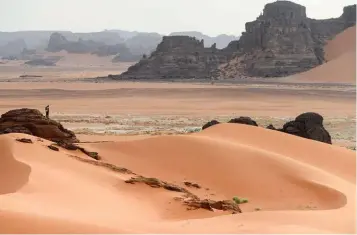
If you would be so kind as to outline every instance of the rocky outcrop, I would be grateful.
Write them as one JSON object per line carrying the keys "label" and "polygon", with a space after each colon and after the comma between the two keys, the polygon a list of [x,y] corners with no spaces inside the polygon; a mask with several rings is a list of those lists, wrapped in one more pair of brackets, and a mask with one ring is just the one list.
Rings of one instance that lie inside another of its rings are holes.
{"label": "rocky outcrop", "polygon": [[68,43],[69,42],[62,34],[58,33],[52,33],[50,37],[47,49],[47,51],[52,52],[58,52],[64,49]]}
{"label": "rocky outcrop", "polygon": [[90,40],[84,40],[80,39],[77,41],[69,41],[62,35],[58,33],[53,33],[50,38],[48,46],[47,51],[54,52],[58,52],[63,50],[69,53],[94,54],[98,56],[115,56],[112,62],[134,62],[139,60],[142,55],[133,55],[128,47],[123,43],[112,45],[107,45],[101,42],[97,42]]}
{"label": "rocky outcrop", "polygon": [[9,111],[6,113],[1,115],[0,120],[0,134],[13,133],[22,133],[31,135],[46,139],[54,142],[58,142],[62,141],[71,143],[78,142],[78,140],[73,132],[64,128],[61,124],[53,120],[47,118],[39,111],[35,109],[30,109],[24,108],[22,109],[17,109]]}
{"label": "rocky outcrop", "polygon": [[10,41],[4,45],[0,46],[0,56],[3,57],[9,57],[13,56],[17,57],[21,52],[27,48],[26,42],[22,39],[16,39],[12,41]]}
{"label": "rocky outcrop", "polygon": [[352,5],[351,5],[344,7],[342,16],[340,17],[344,22],[345,23],[344,28],[347,28],[355,25],[356,23],[356,4]]}
{"label": "rocky outcrop", "polygon": [[204,125],[203,124],[202,130],[206,129],[207,128],[220,123],[220,122],[216,120],[211,120],[213,121],[210,121]]}
{"label": "rocky outcrop", "polygon": [[205,49],[203,40],[200,41],[193,37],[185,36],[166,36],[158,46],[156,50],[148,57],[143,59],[138,63],[128,69],[128,71],[115,78],[122,79],[184,79],[205,78],[209,79],[215,77],[214,73],[219,64],[226,63],[232,53],[226,50],[220,50],[213,46]]}
{"label": "rocky outcrop", "polygon": [[63,50],[68,52],[69,53],[80,53],[78,54],[92,53],[96,51],[100,47],[106,45],[103,43],[97,42],[90,40],[82,40],[81,38],[77,41],[71,41],[67,40],[64,36],[59,33],[53,33],[50,37],[50,38],[47,49],[46,50],[50,52],[58,52]]}
{"label": "rocky outcrop", "polygon": [[227,48],[217,49],[216,43],[205,49],[203,40],[198,40],[194,37],[184,36],[171,36],[165,37],[154,52],[148,57],[143,59],[120,76],[112,76],[112,78],[123,79],[190,79],[194,78],[205,79],[215,79],[255,77],[281,77],[309,70],[325,62],[323,48],[327,40],[331,38],[355,23],[355,6],[344,7],[344,12],[340,18],[324,20],[314,20],[306,17],[306,7],[289,1],[278,1],[265,5],[263,12],[255,21],[249,22],[244,26],[246,30],[239,39],[228,44]]}
{"label": "rocky outcrop", "polygon": [[258,124],[253,120],[249,117],[238,117],[240,118],[235,118],[231,119],[228,123],[246,124],[247,125],[258,126]]}
{"label": "rocky outcrop", "polygon": [[126,45],[122,43],[123,44],[109,45],[105,45],[101,46],[98,48],[91,54],[94,54],[98,56],[111,56],[115,55],[115,56],[112,60],[112,62],[116,63],[117,62],[132,62],[139,61],[142,55],[133,55],[129,49]]}
{"label": "rocky outcrop", "polygon": [[[296,117],[294,121],[290,121],[284,124],[283,128],[279,129],[275,128],[272,124],[266,127],[267,129],[274,130],[301,137],[330,144],[332,144],[331,136],[328,131],[324,128],[323,123],[323,118],[320,114],[312,112],[307,112],[300,115]],[[254,120],[249,117],[241,117],[232,119],[227,123],[232,123],[243,124],[247,125],[258,126],[258,125]],[[216,120],[212,120],[204,125],[201,130],[203,130],[216,124],[218,124]]]}
{"label": "rocky outcrop", "polygon": [[331,137],[328,131],[324,128],[323,123],[323,117],[320,115],[316,113],[308,112],[310,113],[304,113],[300,115],[293,121],[287,122],[280,131],[305,138],[314,140],[330,144],[332,144]]}
{"label": "rocky outcrop", "polygon": [[184,32],[174,32],[169,35],[170,36],[187,36],[194,37],[199,40],[204,40],[204,45],[205,47],[209,47],[214,44],[216,44],[218,49],[222,49],[226,47],[232,41],[238,40],[240,38],[233,35],[230,35],[222,34],[215,37],[211,37],[200,32],[194,31],[188,31]]}
{"label": "rocky outcrop", "polygon": [[345,7],[342,16],[335,19],[321,20],[307,19],[305,7],[289,1],[278,1],[266,5],[262,14],[255,21],[246,23],[246,32],[243,33],[239,41],[230,45],[238,47],[236,54],[233,59],[219,69],[218,76],[221,78],[232,78],[248,76],[261,77],[277,77],[286,76],[308,70],[325,62],[323,47],[327,41],[348,27],[356,24],[355,13],[355,5]]}

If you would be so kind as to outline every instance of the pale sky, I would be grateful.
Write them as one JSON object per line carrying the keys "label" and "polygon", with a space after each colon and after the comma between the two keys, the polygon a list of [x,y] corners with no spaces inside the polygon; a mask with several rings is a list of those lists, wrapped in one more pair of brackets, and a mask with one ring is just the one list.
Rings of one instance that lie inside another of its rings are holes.
{"label": "pale sky", "polygon": [[[262,11],[265,4],[274,1],[264,0],[0,0],[0,31],[41,30],[66,30],[76,32],[88,32],[101,31],[105,29],[118,29],[134,31],[155,32],[166,34],[177,31],[199,31],[211,36],[215,36],[222,33],[240,35],[244,28],[246,22],[255,20]],[[311,18],[321,19],[335,17],[339,17],[342,13],[344,6],[355,4],[356,0],[294,0],[307,8],[307,15]]]}

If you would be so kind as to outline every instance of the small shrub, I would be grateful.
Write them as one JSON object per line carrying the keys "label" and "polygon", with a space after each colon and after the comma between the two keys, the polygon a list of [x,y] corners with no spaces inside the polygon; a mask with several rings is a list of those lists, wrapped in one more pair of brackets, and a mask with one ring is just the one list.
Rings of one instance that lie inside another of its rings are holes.
{"label": "small shrub", "polygon": [[248,203],[248,199],[244,198],[240,198],[236,196],[234,198],[233,196],[233,201],[237,204],[241,204]]}
{"label": "small shrub", "polygon": [[199,127],[196,127],[192,128],[186,128],[185,131],[187,133],[193,133],[200,132],[202,129]]}

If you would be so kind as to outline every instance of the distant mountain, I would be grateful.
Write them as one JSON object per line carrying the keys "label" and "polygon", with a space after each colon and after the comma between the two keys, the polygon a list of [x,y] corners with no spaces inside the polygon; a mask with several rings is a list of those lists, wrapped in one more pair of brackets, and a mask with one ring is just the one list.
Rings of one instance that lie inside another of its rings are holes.
{"label": "distant mountain", "polygon": [[[82,33],[75,33],[68,31],[30,31],[8,32],[0,32],[0,56],[4,56],[18,54],[24,47],[17,48],[15,47],[10,47],[6,51],[3,47],[8,47],[7,44],[12,44],[14,41],[21,40],[26,43],[26,49],[35,49],[41,51],[47,48],[50,38],[53,33],[59,33],[69,41],[72,42],[72,46],[80,51],[87,51],[86,46],[82,44],[87,44],[90,42],[110,46],[124,43],[133,55],[138,55],[149,54],[156,49],[157,45],[161,42],[163,35],[156,33],[151,33],[134,31],[116,30],[105,30],[100,32]],[[217,48],[225,48],[231,41],[239,39],[238,37],[230,35],[225,35],[223,34],[216,37],[211,37],[198,32],[175,32],[170,35],[182,35],[193,36],[200,40],[204,40],[205,47],[209,47],[213,44],[216,43]],[[76,45],[73,43],[78,41],[83,39],[82,43]]]}
{"label": "distant mountain", "polygon": [[[17,32],[0,32],[0,47],[5,45],[12,41],[19,40],[19,39],[23,40],[26,44],[28,48],[33,49],[40,47],[46,47],[51,34],[55,32],[57,32],[55,31],[19,31]],[[57,31],[63,35],[68,36],[66,35],[71,34],[71,32],[67,31]]]}
{"label": "distant mountain", "polygon": [[156,49],[157,45],[161,42],[162,38],[162,35],[155,33],[138,33],[138,34],[126,40],[125,43],[132,53],[136,55],[150,54],[152,51]]}
{"label": "distant mountain", "polygon": [[47,49],[46,50],[50,52],[58,52],[63,50],[69,53],[84,54],[94,54],[98,56],[116,56],[116,62],[124,61],[131,62],[139,60],[142,56],[142,54],[138,55],[134,55],[126,45],[125,43],[120,43],[113,45],[109,45],[102,42],[98,42],[93,40],[85,40],[81,38],[75,41],[69,40],[64,36],[59,33],[53,33],[50,37]]}
{"label": "distant mountain", "polygon": [[132,31],[118,30],[106,30],[102,32],[109,32],[116,33],[125,40],[129,39],[139,34],[141,32],[136,31]]}
{"label": "distant mountain", "polygon": [[11,56],[15,56],[21,54],[23,50],[27,48],[27,46],[24,40],[22,39],[16,39],[6,43],[5,45],[1,46],[0,47],[0,56],[5,57]]}
{"label": "distant mountain", "polygon": [[184,32],[174,32],[169,35],[172,36],[189,36],[194,37],[200,40],[204,39],[204,45],[205,47],[209,47],[213,45],[212,44],[216,43],[216,47],[219,49],[225,48],[231,41],[237,40],[240,38],[239,37],[232,35],[230,35],[222,34],[216,37],[211,37],[200,32],[194,31],[188,31]]}

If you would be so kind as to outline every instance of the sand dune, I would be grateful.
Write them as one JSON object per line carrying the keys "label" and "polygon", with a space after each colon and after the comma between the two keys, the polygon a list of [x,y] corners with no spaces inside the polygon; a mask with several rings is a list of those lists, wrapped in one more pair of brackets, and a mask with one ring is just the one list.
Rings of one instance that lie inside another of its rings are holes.
{"label": "sand dune", "polygon": [[[309,140],[261,128],[235,124],[221,124],[195,134],[179,136],[163,136],[132,140],[122,139],[114,142],[82,144],[85,148],[99,152],[104,162],[126,168],[137,174],[149,177],[153,177],[182,186],[184,181],[196,182],[203,187],[199,189],[188,189],[201,198],[209,198],[215,200],[229,200],[236,196],[248,198],[249,202],[240,206],[244,213],[234,215],[219,211],[213,212],[201,209],[192,211],[187,209],[181,202],[173,199],[180,197],[181,193],[154,188],[141,184],[130,185],[123,182],[134,175],[112,171],[105,167],[77,160],[75,157],[92,161],[82,154],[61,149],[58,153],[47,149],[48,141],[39,142],[37,138],[19,134],[0,135],[0,147],[2,154],[2,163],[0,167],[0,201],[1,205],[0,232],[14,233],[29,232],[40,233],[80,232],[177,233],[350,233],[355,233],[356,163],[355,152],[343,148]],[[33,138],[34,144],[26,144],[15,141],[17,137]]]}
{"label": "sand dune", "polygon": [[330,61],[337,58],[347,52],[355,52],[356,50],[356,26],[352,26],[354,27],[347,28],[343,33],[337,35],[333,40],[329,41],[325,47],[325,57],[327,61]]}
{"label": "sand dune", "polygon": [[347,29],[343,32],[339,34],[325,46],[325,55],[327,62],[313,69],[295,76],[292,76],[292,80],[296,81],[313,82],[320,82],[343,83],[356,83],[356,26]]}

